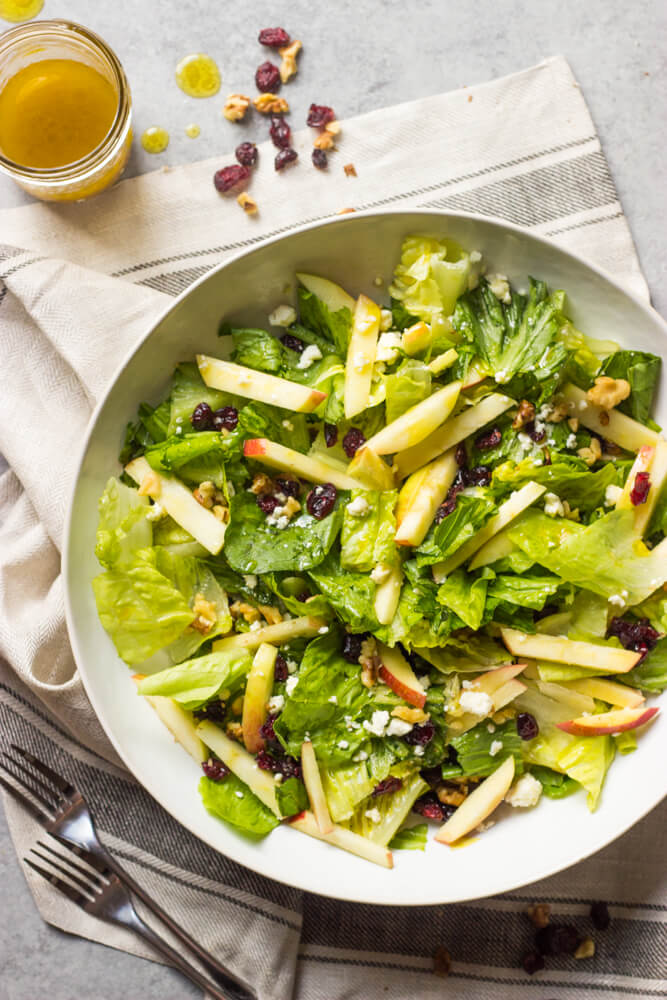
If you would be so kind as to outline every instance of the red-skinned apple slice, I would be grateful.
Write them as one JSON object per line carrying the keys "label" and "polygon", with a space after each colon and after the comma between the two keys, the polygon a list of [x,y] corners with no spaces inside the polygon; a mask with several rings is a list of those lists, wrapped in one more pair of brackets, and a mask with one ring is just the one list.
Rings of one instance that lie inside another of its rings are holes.
{"label": "red-skinned apple slice", "polygon": [[305,616],[298,618],[285,620],[274,625],[268,625],[255,631],[249,631],[233,635],[214,641],[212,648],[214,652],[233,649],[245,649],[250,650],[257,649],[263,643],[269,643],[279,646],[295,638],[310,637],[317,635],[328,623],[324,620],[316,617]]}
{"label": "red-skinned apple slice", "polygon": [[637,708],[646,701],[644,695],[637,689],[602,678],[592,677],[566,682],[566,686],[578,692],[620,708]]}
{"label": "red-skinned apple slice", "polygon": [[267,703],[271,695],[274,679],[274,669],[277,652],[277,647],[264,642],[256,651],[248,676],[243,700],[242,723],[243,739],[246,749],[254,755],[265,746],[265,741],[259,732],[268,715]]}
{"label": "red-skinned apple slice", "polygon": [[369,861],[389,869],[393,868],[393,857],[391,851],[335,823],[331,832],[327,834],[321,833],[314,815],[309,810],[286,820],[288,825],[301,832],[347,851]]}
{"label": "red-skinned apple slice", "polygon": [[481,824],[503,800],[513,781],[515,768],[514,757],[510,755],[498,768],[473,790],[450,818],[441,827],[435,837],[436,841],[447,844],[453,844]]}
{"label": "red-skinned apple slice", "polygon": [[461,387],[461,381],[455,381],[442,388],[411,408],[375,434],[367,443],[377,454],[392,454],[413,447],[426,438],[449,417],[456,403]]}
{"label": "red-skinned apple slice", "polygon": [[426,700],[426,694],[410,665],[396,648],[391,648],[382,643],[378,643],[378,650],[380,658],[382,664],[379,669],[379,676],[397,695],[410,704],[420,708],[424,707]]}
{"label": "red-skinned apple slice", "polygon": [[501,627],[501,637],[512,655],[605,670],[610,673],[624,673],[629,671],[640,661],[642,654],[637,652],[544,634],[529,635],[514,629]]}
{"label": "red-skinned apple slice", "polygon": [[657,433],[615,409],[609,411],[589,401],[586,392],[571,384],[567,384],[561,393],[566,404],[571,404],[572,415],[577,417],[583,425],[631,452],[638,452],[643,445],[655,446],[660,439]]}
{"label": "red-skinned apple slice", "polygon": [[411,498],[407,508],[403,506],[400,526],[395,535],[395,544],[417,546],[424,540],[439,507],[445,498],[458,470],[453,448],[415,475],[419,475],[419,485],[416,491],[408,478],[401,492],[407,491]]}
{"label": "red-skinned apple slice", "polygon": [[244,456],[259,461],[272,468],[291,473],[299,477],[318,484],[331,483],[339,489],[368,489],[364,483],[350,476],[336,467],[316,458],[306,455],[264,438],[257,438],[244,441]]}
{"label": "red-skinned apple slice", "polygon": [[234,774],[249,787],[254,794],[277,816],[281,817],[275,793],[275,782],[272,772],[261,770],[255,759],[244,747],[232,740],[215,724],[205,720],[198,725],[197,733],[206,745],[210,747]]}
{"label": "red-skinned apple slice", "polygon": [[521,673],[526,669],[526,663],[511,663],[489,670],[477,677],[474,681],[476,689],[488,694],[492,695],[502,687]]}
{"label": "red-skinned apple slice", "polygon": [[313,746],[311,741],[304,741],[301,750],[301,759],[303,778],[313,814],[316,820],[319,832],[324,835],[332,834],[334,828],[329,811]]}
{"label": "red-skinned apple slice", "polygon": [[344,390],[344,413],[348,420],[368,407],[381,318],[380,309],[372,300],[362,294],[356,302],[347,354]]}
{"label": "red-skinned apple slice", "polygon": [[626,708],[588,716],[584,716],[557,724],[558,728],[565,732],[573,735],[586,736],[613,734],[637,728],[644,725],[653,719],[659,711],[658,707],[650,708],[643,708],[633,709]]}
{"label": "red-skinned apple slice", "polygon": [[314,411],[326,398],[327,394],[303,385],[240,365],[203,355],[197,355],[197,361],[202,379],[207,386],[247,398],[271,404],[291,411],[308,413]]}
{"label": "red-skinned apple slice", "polygon": [[[197,763],[201,763],[207,759],[209,755],[204,744],[197,734],[196,727],[192,713],[187,711],[171,698],[163,696],[143,696],[155,711],[158,717],[175,739],[190,755]],[[145,677],[137,673],[132,679],[136,685]]]}

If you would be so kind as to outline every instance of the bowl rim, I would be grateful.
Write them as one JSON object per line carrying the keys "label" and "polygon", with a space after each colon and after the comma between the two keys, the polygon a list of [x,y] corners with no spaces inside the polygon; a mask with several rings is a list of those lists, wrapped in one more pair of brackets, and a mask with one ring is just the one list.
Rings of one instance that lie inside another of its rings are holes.
{"label": "bowl rim", "polygon": [[[61,570],[64,581],[64,603],[68,636],[77,670],[95,714],[112,746],[127,769],[151,797],[190,834],[242,867],[292,888],[348,902],[387,906],[433,906],[485,898],[477,892],[458,894],[455,899],[421,901],[390,895],[380,900],[366,899],[359,893],[340,892],[335,894],[314,888],[304,880],[290,880],[277,874],[266,875],[258,852],[256,865],[223,852],[220,847],[194,828],[190,822],[175,813],[163,796],[152,790],[135,773],[127,759],[123,747],[116,739],[95,694],[94,685],[88,678],[83,653],[78,644],[76,623],[69,586],[71,541],[73,532],[74,503],[84,462],[100,415],[114,386],[152,333],[192,292],[218,272],[255,252],[307,231],[337,225],[353,225],[359,218],[416,215],[432,216],[439,226],[449,219],[477,222],[535,241],[569,258],[577,265],[610,283],[644,312],[652,322],[656,323],[667,341],[667,322],[653,307],[650,302],[626,287],[610,272],[548,237],[495,216],[415,206],[386,209],[372,209],[329,217],[290,228],[237,251],[198,278],[167,304],[144,334],[126,354],[115,370],[90,417],[75,466],[75,476],[69,493],[62,545]],[[618,839],[660,804],[667,795],[667,786],[640,811],[626,822],[622,821],[609,833],[603,832],[593,846],[586,847],[584,853],[564,864],[557,862],[555,867],[547,862],[527,878],[510,877],[492,890],[493,895],[513,891],[559,873],[587,859]]]}

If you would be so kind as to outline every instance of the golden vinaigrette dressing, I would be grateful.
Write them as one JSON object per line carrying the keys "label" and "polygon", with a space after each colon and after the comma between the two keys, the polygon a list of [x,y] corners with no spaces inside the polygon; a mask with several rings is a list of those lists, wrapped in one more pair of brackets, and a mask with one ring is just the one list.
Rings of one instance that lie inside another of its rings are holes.
{"label": "golden vinaigrette dressing", "polygon": [[44,5],[44,0],[0,0],[0,18],[12,22],[21,22],[29,20],[37,16],[41,11]]}
{"label": "golden vinaigrette dressing", "polygon": [[158,154],[164,151],[168,145],[170,136],[167,130],[158,126],[152,126],[145,130],[141,136],[141,143],[144,150],[149,153],[154,154]]}
{"label": "golden vinaigrette dressing", "polygon": [[6,157],[25,167],[40,168],[62,167],[81,159],[98,147],[109,131],[117,115],[118,97],[111,83],[91,66],[72,59],[47,59],[27,65],[8,81],[0,93],[0,148]]}
{"label": "golden vinaigrette dressing", "polygon": [[200,53],[194,53],[185,57],[177,64],[175,74],[178,86],[189,96],[197,98],[203,98],[213,96],[219,91],[221,84],[220,72],[215,62],[210,56]]}

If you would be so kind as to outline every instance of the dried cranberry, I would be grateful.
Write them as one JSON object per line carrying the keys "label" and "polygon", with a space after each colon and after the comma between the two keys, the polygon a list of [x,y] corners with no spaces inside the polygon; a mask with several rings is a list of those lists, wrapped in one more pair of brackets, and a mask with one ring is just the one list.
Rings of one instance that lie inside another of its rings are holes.
{"label": "dried cranberry", "polygon": [[275,480],[281,492],[287,496],[290,496],[294,498],[298,498],[300,491],[300,484],[298,480],[294,479],[279,478]]}
{"label": "dried cranberry", "polygon": [[223,721],[225,714],[225,705],[220,699],[216,699],[197,709],[193,713],[197,719],[208,719],[214,721]]}
{"label": "dried cranberry", "polygon": [[522,712],[517,715],[516,720],[516,726],[518,734],[522,740],[532,740],[539,734],[539,726],[534,716],[527,712]]}
{"label": "dried cranberry", "polygon": [[389,777],[381,781],[376,785],[371,794],[374,797],[385,794],[393,793],[403,786],[401,779],[390,775]]}
{"label": "dried cranberry", "polygon": [[269,132],[271,140],[276,148],[283,149],[290,147],[291,137],[291,130],[289,124],[284,118],[277,116],[272,116]]}
{"label": "dried cranberry", "polygon": [[325,441],[327,448],[331,448],[337,443],[338,435],[338,429],[335,424],[325,423],[323,429]]}
{"label": "dried cranberry", "polygon": [[322,170],[328,168],[328,158],[325,150],[318,148],[314,148],[311,155],[313,165],[318,169]]}
{"label": "dried cranberry", "polygon": [[590,912],[591,919],[595,928],[601,930],[605,930],[609,927],[611,920],[607,904],[601,900],[591,903]]}
{"label": "dried cranberry", "polygon": [[262,92],[276,93],[281,85],[281,81],[280,72],[277,66],[268,61],[266,61],[257,68],[255,75],[255,80],[258,90]]}
{"label": "dried cranberry", "polygon": [[277,49],[289,45],[291,40],[289,35],[283,27],[262,29],[259,33],[258,38],[259,43],[268,47]]}
{"label": "dried cranberry", "polygon": [[290,756],[273,755],[264,750],[260,750],[257,755],[256,760],[259,768],[274,773],[281,773],[285,779],[291,777],[301,777],[301,768],[299,762]]}
{"label": "dried cranberry", "polygon": [[257,146],[251,141],[241,142],[236,148],[235,153],[237,161],[242,165],[248,167],[254,166],[258,157],[258,153]]}
{"label": "dried cranberry", "polygon": [[212,421],[214,429],[218,431],[225,430],[231,431],[235,429],[238,423],[238,412],[236,408],[232,406],[225,406],[215,411],[212,415]]}
{"label": "dried cranberry", "polygon": [[303,352],[305,345],[303,341],[291,334],[287,333],[281,337],[281,341],[285,347],[299,354]]}
{"label": "dried cranberry", "polygon": [[502,433],[498,427],[494,427],[494,428],[477,437],[475,441],[475,445],[478,450],[488,450],[496,447],[502,441]]}
{"label": "dried cranberry", "polygon": [[542,955],[573,954],[579,943],[580,937],[575,927],[568,925],[550,924],[538,930],[535,936],[535,944],[538,952]]}
{"label": "dried cranberry", "polygon": [[306,505],[309,514],[320,521],[330,514],[334,507],[337,495],[336,487],[330,483],[317,486],[308,494]]}
{"label": "dried cranberry", "polygon": [[213,781],[220,782],[226,779],[230,773],[229,769],[223,762],[216,758],[210,757],[202,763],[202,770],[207,777]]}
{"label": "dried cranberry", "polygon": [[333,109],[327,106],[319,105],[312,103],[309,109],[307,119],[307,125],[313,127],[322,127],[335,119],[335,115]]}
{"label": "dried cranberry", "polygon": [[209,429],[212,423],[213,413],[209,404],[205,402],[200,402],[194,409],[190,418],[192,426],[196,431],[201,431]]}
{"label": "dried cranberry", "polygon": [[264,514],[268,516],[279,506],[279,502],[275,496],[268,494],[259,494],[256,499],[257,504]]}
{"label": "dried cranberry", "polygon": [[[280,751],[280,745],[277,739],[274,729],[274,723],[278,717],[278,713],[268,715],[265,721],[260,728],[260,735],[265,742]],[[278,656],[275,660],[277,665]]]}
{"label": "dried cranberry", "polygon": [[217,191],[221,193],[227,193],[233,189],[245,184],[251,175],[251,171],[248,167],[238,164],[234,164],[218,170],[214,174],[214,185]]}
{"label": "dried cranberry", "polygon": [[310,599],[311,595],[308,590],[304,590],[297,594],[296,598],[299,602],[304,603]]}
{"label": "dried cranberry", "polygon": [[651,486],[650,476],[648,472],[637,472],[634,484],[630,494],[630,501],[635,507],[646,502]]}
{"label": "dried cranberry", "polygon": [[618,637],[624,648],[639,652],[647,652],[654,647],[660,635],[650,624],[647,618],[631,621],[616,617],[610,622],[606,635]]}
{"label": "dried cranberry", "polygon": [[524,955],[522,962],[522,966],[526,973],[532,975],[541,970],[545,967],[544,958],[538,952],[532,951]]}
{"label": "dried cranberry", "polygon": [[457,503],[457,493],[451,493],[451,491],[437,510],[434,518],[435,524],[439,524],[443,519],[455,510]]}
{"label": "dried cranberry", "polygon": [[481,465],[469,470],[465,470],[464,474],[466,485],[475,486],[487,486],[491,481],[492,474],[491,469],[487,466]]}
{"label": "dried cranberry", "polygon": [[362,643],[365,637],[363,634],[354,634],[346,632],[343,642],[342,655],[345,660],[351,663],[358,663],[361,652]]}
{"label": "dried cranberry", "polygon": [[276,156],[274,162],[275,171],[280,171],[290,164],[294,162],[298,159],[298,154],[296,150],[290,147],[290,148],[281,149]]}
{"label": "dried cranberry", "polygon": [[455,811],[455,807],[451,805],[441,803],[434,792],[427,792],[416,800],[412,808],[415,813],[424,816],[424,818],[441,822],[449,818]]}
{"label": "dried cranberry", "polygon": [[277,682],[284,682],[288,676],[288,668],[286,659],[280,654],[277,654],[274,666],[274,680]]}
{"label": "dried cranberry", "polygon": [[435,727],[432,722],[427,721],[421,724],[415,724],[411,730],[403,738],[405,742],[411,745],[425,746],[432,740],[435,734]]}
{"label": "dried cranberry", "polygon": [[348,430],[343,439],[342,444],[343,449],[348,458],[353,458],[357,451],[365,444],[366,440],[365,436],[360,429],[352,427]]}
{"label": "dried cranberry", "polygon": [[533,442],[538,443],[544,440],[546,436],[546,432],[544,428],[538,429],[536,428],[535,421],[529,421],[524,428],[524,432],[530,437]]}
{"label": "dried cranberry", "polygon": [[457,465],[461,468],[465,468],[468,463],[467,451],[464,443],[462,441],[457,447],[455,453],[455,458]]}

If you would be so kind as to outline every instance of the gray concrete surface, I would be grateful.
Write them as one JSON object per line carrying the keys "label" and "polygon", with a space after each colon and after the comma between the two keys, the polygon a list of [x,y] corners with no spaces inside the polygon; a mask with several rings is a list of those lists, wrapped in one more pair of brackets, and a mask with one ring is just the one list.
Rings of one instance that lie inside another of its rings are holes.
{"label": "gray concrete surface", "polygon": [[[325,5],[303,0],[214,4],[195,0],[46,0],[42,16],[71,18],[97,30],[117,51],[131,80],[137,132],[155,123],[169,128],[172,138],[166,154],[152,158],[136,147],[129,166],[129,175],[227,152],[239,140],[220,116],[224,95],[237,90],[252,92],[254,69],[265,57],[255,40],[258,29],[281,23],[305,44],[298,79],[288,88],[295,122],[303,122],[310,101],[332,104],[340,117],[482,81],[524,68],[558,52],[568,57],[591,109],[658,309],[667,315],[667,255],[664,250],[666,173],[663,138],[667,115],[664,38],[667,30],[667,7],[656,0],[636,0],[632,5],[615,0],[564,0],[528,5],[517,0],[479,0],[474,4],[424,0],[346,0]],[[48,992],[49,1000],[135,1000],[171,1000],[199,995],[171,970],[65,935],[41,923],[14,858],[4,821],[0,819],[0,1000],[34,1000]],[[224,78],[220,96],[200,102],[184,96],[173,81],[175,62],[191,51],[206,51],[218,61]],[[24,197],[6,178],[0,178],[0,208],[20,204]],[[201,137],[191,140],[183,131],[191,121],[201,125]],[[262,125],[244,129],[244,137],[263,138]]]}

